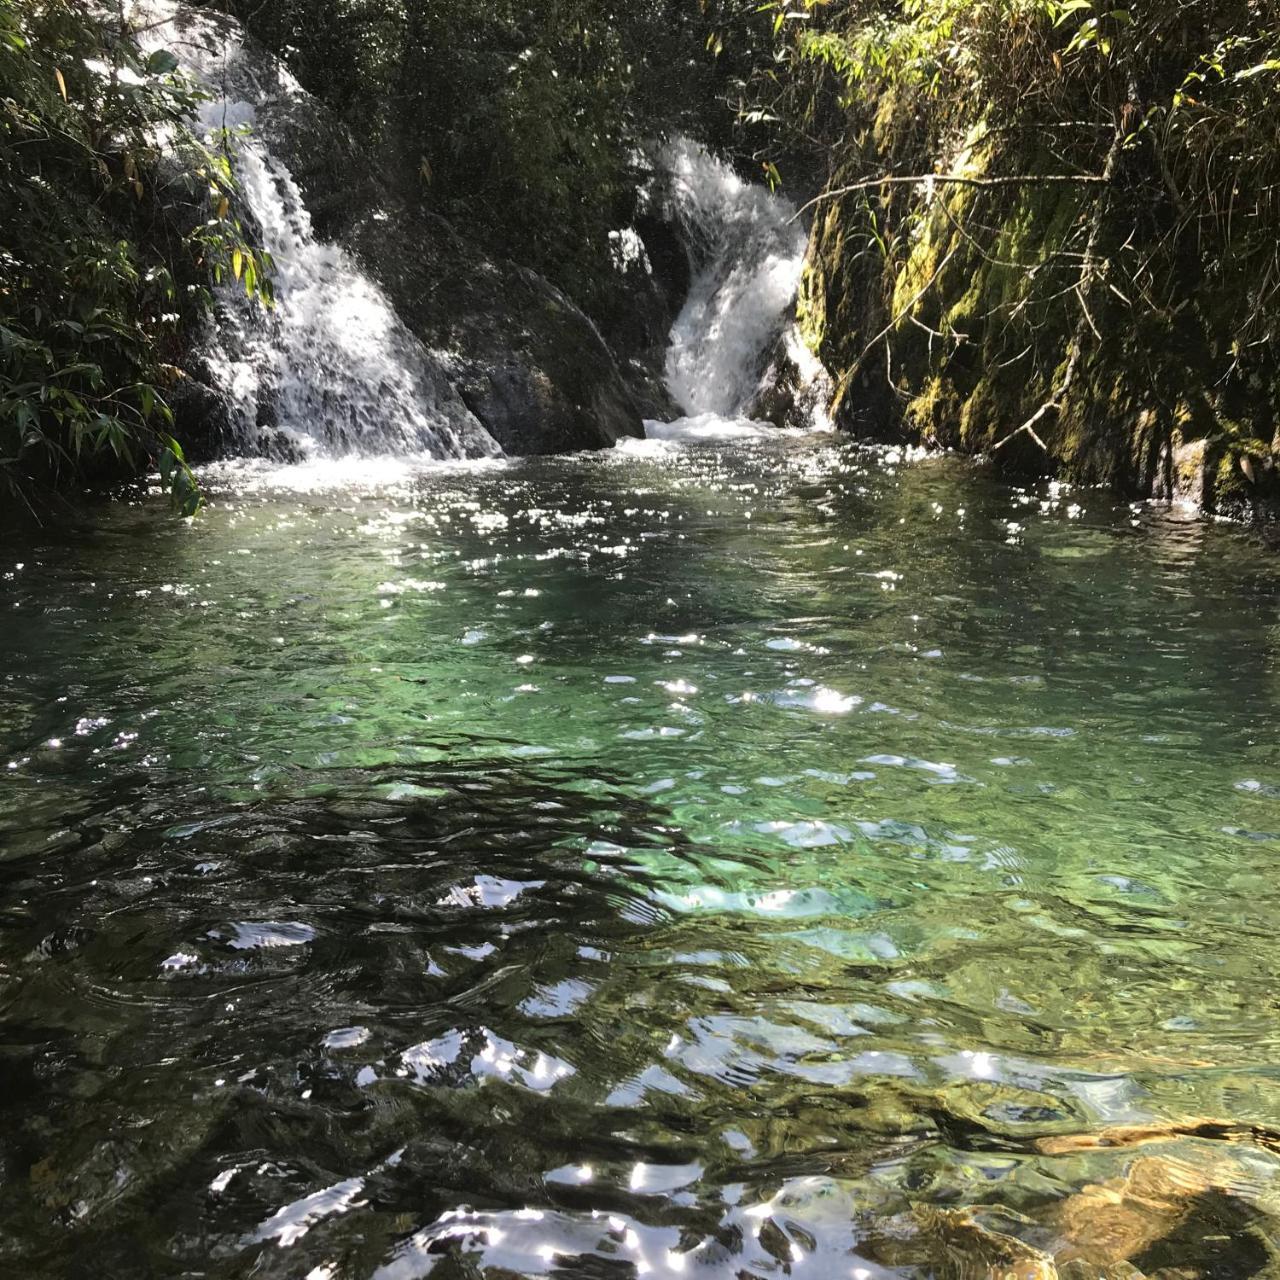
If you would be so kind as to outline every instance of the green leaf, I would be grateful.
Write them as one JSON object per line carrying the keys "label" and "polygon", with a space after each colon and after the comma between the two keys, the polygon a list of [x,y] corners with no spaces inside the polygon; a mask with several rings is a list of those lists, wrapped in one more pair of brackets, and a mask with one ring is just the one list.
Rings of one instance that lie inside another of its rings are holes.
{"label": "green leaf", "polygon": [[1054,25],[1060,27],[1071,14],[1084,9],[1092,9],[1094,0],[1067,0],[1057,7],[1057,15]]}
{"label": "green leaf", "polygon": [[1280,72],[1280,59],[1271,59],[1236,73],[1234,77],[1235,81],[1242,81],[1250,79],[1269,71]]}
{"label": "green leaf", "polygon": [[161,435],[159,439],[160,447],[157,461],[163,487],[167,490],[176,509],[184,517],[194,516],[203,504],[203,497],[196,479],[186,461],[180,444],[171,436]]}
{"label": "green leaf", "polygon": [[179,65],[179,60],[173,53],[165,49],[159,49],[151,53],[146,62],[146,68],[149,74],[156,75],[165,75],[176,71]]}

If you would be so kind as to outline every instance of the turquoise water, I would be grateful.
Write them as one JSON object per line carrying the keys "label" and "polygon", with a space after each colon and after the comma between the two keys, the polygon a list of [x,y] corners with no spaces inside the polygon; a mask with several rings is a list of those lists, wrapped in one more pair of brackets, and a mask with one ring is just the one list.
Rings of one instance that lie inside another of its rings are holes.
{"label": "turquoise water", "polygon": [[643,443],[602,456],[420,469],[377,463],[210,472],[211,505],[194,523],[177,522],[156,497],[105,506],[4,542],[0,564],[0,1061],[0,1261],[20,1276],[509,1277],[1251,1276],[1279,1274],[1280,709],[1276,651],[1280,569],[1245,533],[1082,490],[1009,488],[956,459],[911,459],[817,436]]}

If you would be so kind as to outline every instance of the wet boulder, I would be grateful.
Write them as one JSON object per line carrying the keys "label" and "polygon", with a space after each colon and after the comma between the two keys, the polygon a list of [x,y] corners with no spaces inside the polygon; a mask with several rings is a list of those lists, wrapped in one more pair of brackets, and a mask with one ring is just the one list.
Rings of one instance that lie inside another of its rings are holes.
{"label": "wet boulder", "polygon": [[456,372],[455,387],[468,408],[508,454],[548,454],[612,446],[621,437],[642,435],[641,409],[612,352],[588,317],[551,283],[533,271],[488,259],[442,220],[374,210],[352,226],[348,243],[384,286],[402,319],[427,345],[449,353]]}
{"label": "wet boulder", "polygon": [[769,422],[778,427],[801,429],[830,423],[828,409],[835,397],[835,386],[830,374],[805,345],[794,325],[782,332],[768,351],[756,394],[747,409],[748,417]]}

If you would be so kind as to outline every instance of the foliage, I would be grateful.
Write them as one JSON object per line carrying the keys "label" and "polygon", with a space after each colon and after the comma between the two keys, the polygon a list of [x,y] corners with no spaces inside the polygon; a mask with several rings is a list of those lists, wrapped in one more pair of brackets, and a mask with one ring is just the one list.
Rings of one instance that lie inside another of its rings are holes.
{"label": "foliage", "polygon": [[[865,296],[873,322],[825,326],[822,339],[844,374],[875,366],[875,381],[902,401],[913,349],[939,404],[974,402],[975,354],[1056,411],[1084,367],[1111,360],[1120,380],[1161,382],[1168,360],[1126,360],[1126,336],[1174,350],[1238,432],[1266,435],[1280,359],[1280,28],[1273,0],[697,0],[192,0],[232,12],[336,112],[420,212],[442,215],[495,253],[543,271],[599,320],[628,304],[611,264],[609,232],[633,218],[647,143],[679,128],[751,157],[770,186],[807,181],[821,189],[814,270],[821,275],[825,242],[839,248],[840,274],[801,299],[811,317],[826,286]],[[144,55],[115,0],[0,0],[0,475],[73,476],[107,458],[133,465],[151,457],[190,505],[196,500],[165,399],[183,334],[227,275],[269,303],[270,264],[234,218],[233,139],[199,144],[185,124],[200,95],[167,51]]]}
{"label": "foliage", "polygon": [[[875,365],[874,382],[909,401],[903,382],[914,354],[926,367],[918,383],[944,376],[967,398],[980,375],[974,364],[1015,370],[1009,380],[1043,400],[1037,420],[1065,412],[1065,392],[1081,395],[1107,380],[1140,394],[1167,425],[1184,417],[1174,404],[1190,386],[1213,406],[1211,417],[1270,441],[1279,408],[1274,376],[1280,349],[1280,16],[1270,0],[976,0],[743,0],[774,44],[773,59],[758,62],[748,85],[748,113],[769,122],[773,149],[807,152],[828,172],[819,241],[857,248],[883,281],[882,316],[840,354],[845,371]],[[842,268],[876,302],[872,276]]]}
{"label": "foliage", "polygon": [[178,507],[189,515],[199,504],[199,493],[173,430],[164,388],[178,373],[169,360],[179,347],[180,333],[210,301],[209,285],[231,273],[251,296],[270,301],[270,259],[251,245],[232,211],[234,185],[228,139],[216,148],[197,142],[186,124],[201,95],[167,50],[144,53],[120,9],[96,8],[75,0],[0,0],[0,483],[16,495],[32,479],[50,482],[112,471],[125,474],[153,460]]}

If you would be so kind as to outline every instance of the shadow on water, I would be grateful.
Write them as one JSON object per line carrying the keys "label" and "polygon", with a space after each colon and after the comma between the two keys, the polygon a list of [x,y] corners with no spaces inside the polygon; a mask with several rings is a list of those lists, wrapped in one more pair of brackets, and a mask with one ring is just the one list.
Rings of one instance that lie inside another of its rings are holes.
{"label": "shadow on water", "polygon": [[[428,1183],[454,1172],[472,1196],[505,1201],[534,1191],[515,1158],[526,1102],[611,1049],[607,1042],[576,1047],[577,1066],[558,1055],[557,999],[567,1017],[581,978],[665,917],[645,893],[646,875],[622,850],[679,846],[681,836],[607,777],[572,767],[468,759],[466,765],[309,774],[303,795],[283,795],[201,813],[199,794],[172,793],[158,806],[148,777],[126,777],[79,800],[55,854],[35,846],[1,864],[6,1088],[0,1107],[6,1174],[0,1205],[10,1259],[42,1254],[51,1220],[68,1232],[48,1263],[65,1256],[115,1257],[139,1212],[178,1254],[235,1239],[272,1214],[283,1194],[411,1141],[382,1181],[413,1188],[417,1210],[426,1188],[410,1170],[430,1168]],[[432,1104],[433,1092],[459,1090],[487,1076],[515,1083],[504,1099],[508,1120],[486,1136],[465,1103]],[[147,1274],[155,1264],[143,1232],[104,1274]],[[226,1169],[237,1170],[233,1195],[211,1197],[209,1187]]]}

